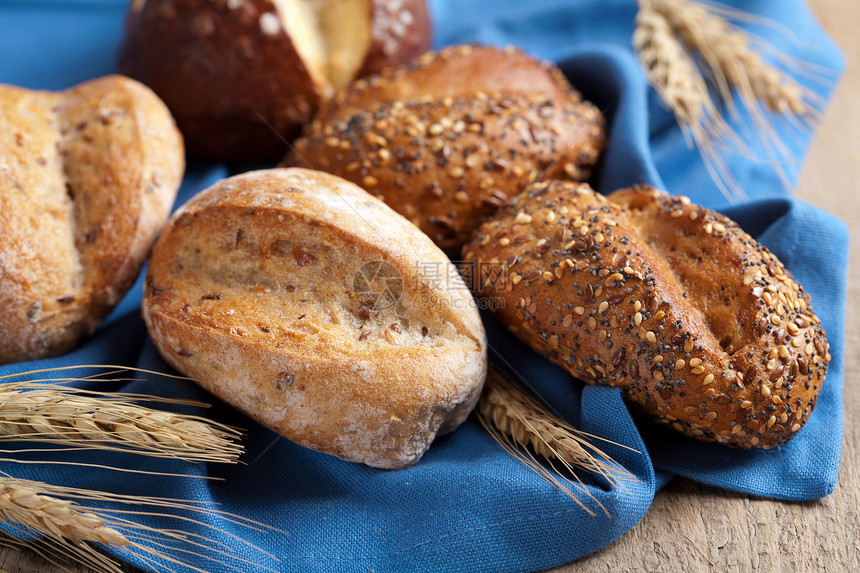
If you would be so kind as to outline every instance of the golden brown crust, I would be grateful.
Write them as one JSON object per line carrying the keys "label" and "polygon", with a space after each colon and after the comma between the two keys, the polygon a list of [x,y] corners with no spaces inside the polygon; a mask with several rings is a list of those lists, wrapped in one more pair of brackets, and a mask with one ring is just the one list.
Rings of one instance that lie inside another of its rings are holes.
{"label": "golden brown crust", "polygon": [[[486,342],[482,324],[466,286],[450,291],[418,270],[435,263],[438,271],[455,271],[445,255],[407,221],[357,187],[334,176],[301,169],[278,169],[248,173],[227,179],[197,195],[176,213],[153,251],[146,284],[143,312],[152,338],[166,360],[212,392],[275,431],[304,446],[377,467],[396,468],[415,463],[438,433],[452,430],[464,420],[476,402],[486,373]],[[390,288],[396,296],[378,298],[361,288],[363,277]]]}
{"label": "golden brown crust", "polygon": [[535,184],[476,231],[472,241],[464,246],[464,260],[507,265],[504,281],[479,285],[483,295],[503,297],[507,304],[496,316],[524,341],[584,381],[621,387],[628,402],[657,420],[694,437],[744,448],[776,446],[792,438],[808,419],[825,376],[830,354],[822,327],[809,306],[808,298],[774,255],[722,215],[645,186],[621,191],[604,198],[583,184],[550,182]]}
{"label": "golden brown crust", "polygon": [[[261,161],[282,156],[287,147],[283,140],[292,140],[334,90],[322,78],[314,78],[282,23],[277,3],[271,0],[149,0],[137,9],[129,11],[124,39],[119,54],[119,70],[149,85],[168,105],[185,137],[190,153],[224,161]],[[372,41],[362,73],[372,73],[386,66],[400,63],[412,56],[415,50],[429,48],[431,34],[424,0],[410,0],[397,7],[388,2],[374,2],[371,23],[373,33],[378,34]],[[391,49],[394,33],[399,33],[397,49]],[[403,19],[411,21],[404,31]]]}
{"label": "golden brown crust", "polygon": [[156,234],[170,212],[184,169],[182,140],[166,108],[150,90],[130,79],[111,75],[56,93],[27,90],[10,86],[0,86],[0,155],[4,158],[0,183],[0,224],[5,236],[0,251],[0,306],[5,309],[0,319],[0,364],[61,354],[95,329],[135,280]]}
{"label": "golden brown crust", "polygon": [[512,49],[460,46],[418,58],[413,64],[360,81],[337,96],[310,125],[284,164],[306,165],[339,175],[364,187],[412,221],[444,249],[461,245],[480,221],[538,177],[586,179],[604,144],[603,118],[598,110],[573,92],[558,70]]}

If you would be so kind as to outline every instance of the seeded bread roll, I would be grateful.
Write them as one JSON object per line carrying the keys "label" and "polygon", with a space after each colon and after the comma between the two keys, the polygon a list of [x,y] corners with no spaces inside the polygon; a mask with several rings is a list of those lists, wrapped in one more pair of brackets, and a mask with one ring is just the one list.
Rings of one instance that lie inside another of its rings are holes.
{"label": "seeded bread roll", "polygon": [[119,70],[149,85],[166,102],[176,118],[192,154],[228,161],[260,161],[282,157],[287,147],[282,139],[293,140],[323,102],[357,77],[377,72],[385,67],[405,62],[429,49],[432,39],[426,0],[135,0],[131,5],[119,58]]}
{"label": "seeded bread roll", "polygon": [[604,143],[604,121],[599,111],[573,90],[558,69],[511,48],[503,50],[490,47],[459,46],[421,56],[407,66],[386,71],[367,80],[359,80],[324,107],[285,160],[285,165],[308,166],[336,174],[359,184],[416,224],[442,248],[459,247],[484,218],[492,214],[509,198],[537,179],[538,173],[557,178],[587,179]]}
{"label": "seeded bread roll", "polygon": [[357,80],[346,90],[339,92],[321,108],[320,116],[344,119],[375,105],[424,99],[452,97],[470,94],[497,92],[526,92],[543,94],[554,100],[576,97],[569,82],[557,67],[547,62],[541,62],[512,46],[502,49],[490,46],[470,45],[449,46],[437,52],[426,52],[403,65],[384,70],[375,76]]}
{"label": "seeded bread roll", "polygon": [[108,76],[56,93],[0,85],[0,208],[0,309],[0,364],[58,355],[70,350],[81,338],[94,331],[135,280],[157,232],[167,218],[183,174],[184,160],[181,138],[166,108],[149,89],[128,78]]}
{"label": "seeded bread roll", "polygon": [[645,186],[619,191],[604,198],[583,184],[546,182],[535,184],[477,230],[471,242],[464,246],[464,259],[477,265],[494,263],[506,270],[498,282],[477,276],[476,291],[482,295],[503,298],[506,303],[495,316],[526,343],[585,382],[621,387],[628,404],[687,435],[743,448],[769,448],[790,440],[804,425],[814,407],[830,359],[828,342],[803,290],[774,255],[722,215]]}
{"label": "seeded bread roll", "polygon": [[152,252],[142,309],[152,340],[169,363],[208,390],[270,428],[301,445],[380,468],[401,468],[418,460],[437,434],[451,431],[464,421],[478,398],[486,373],[486,339],[481,321],[469,291],[446,256],[410,223],[355,185],[331,175],[299,169],[275,169],[231,177],[198,194],[176,213]]}

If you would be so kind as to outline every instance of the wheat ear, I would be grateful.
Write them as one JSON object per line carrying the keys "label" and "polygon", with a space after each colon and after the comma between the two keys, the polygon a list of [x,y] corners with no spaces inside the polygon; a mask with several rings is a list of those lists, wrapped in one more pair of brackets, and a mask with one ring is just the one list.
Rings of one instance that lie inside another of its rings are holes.
{"label": "wheat ear", "polygon": [[[689,47],[703,56],[706,63],[716,76],[724,78],[728,85],[734,88],[746,99],[760,101],[773,112],[806,115],[815,111],[808,101],[809,93],[789,76],[764,61],[760,53],[752,47],[751,38],[704,5],[686,0],[654,0],[654,8],[668,20],[672,28],[678,32]],[[732,99],[724,94],[725,101]]]}
{"label": "wheat ear", "polygon": [[[0,386],[0,441],[39,441],[81,448],[129,452],[151,456],[196,461],[235,463],[243,450],[241,445],[235,442],[241,435],[236,429],[201,417],[167,412],[138,405],[133,400],[145,400],[187,405],[203,405],[194,402],[134,394],[116,393],[105,394],[66,386],[57,382],[93,381],[93,377],[8,382]],[[117,381],[117,378],[97,378],[101,382]]]}
{"label": "wheat ear", "polygon": [[[156,529],[136,523],[130,518],[142,514],[193,522],[212,531],[223,531],[205,522],[177,515],[147,511],[146,507],[171,509],[222,518],[235,524],[257,530],[272,529],[255,522],[226,513],[207,509],[192,502],[162,498],[117,495],[104,492],[55,486],[46,483],[19,479],[0,474],[0,520],[19,537],[10,538],[3,543],[34,548],[45,558],[76,562],[99,571],[120,573],[121,569],[115,562],[88,543],[99,543],[121,549],[154,566],[158,559],[200,572],[206,571],[175,556],[180,554],[222,565],[238,571],[242,570],[221,558],[228,558],[245,565],[251,562],[232,555],[226,545],[213,541],[206,535],[185,533],[172,529]],[[76,500],[134,506],[134,510],[108,509],[80,505]],[[273,557],[238,537],[228,533],[234,544],[243,544],[268,556]]]}
{"label": "wheat ear", "polygon": [[753,48],[753,37],[732,25],[713,8],[686,0],[656,0],[657,10],[666,17],[690,49],[701,55],[704,64],[710,71],[727,107],[734,112],[731,88],[736,92],[742,105],[750,114],[753,136],[758,138],[766,156],[765,160],[773,164],[776,173],[785,188],[790,189],[791,185],[788,170],[789,165],[795,158],[776,128],[773,120],[765,111],[775,112],[776,116],[786,118],[789,124],[800,131],[807,131],[820,120],[822,103],[814,93],[798,84],[793,78],[765,62],[760,53]]}
{"label": "wheat ear", "polygon": [[[688,0],[640,0],[640,13],[657,14],[664,20],[671,35],[677,36],[689,52],[687,58],[695,56],[701,69],[694,64],[692,71],[704,80],[703,72],[716,88],[722,103],[741,128],[750,132],[744,136],[759,139],[765,158],[755,157],[747,145],[737,145],[743,138],[733,137],[721,142],[718,137],[710,137],[707,145],[718,146],[749,158],[770,163],[786,189],[792,188],[788,170],[798,166],[794,153],[787,144],[788,138],[795,138],[797,133],[806,133],[820,121],[824,102],[819,96],[764,59],[763,54],[767,53],[781,65],[820,83],[824,83],[823,70],[817,69],[816,76],[807,72],[816,69],[777,52],[772,46],[732,24],[726,17],[774,26],[770,21],[710,2],[705,4]],[[705,150],[706,165],[720,187],[737,188],[722,155]],[[744,126],[744,117],[738,113],[734,93],[752,124]],[[794,131],[778,132],[776,122],[779,117]],[[702,141],[694,137],[700,148]],[[679,115],[679,122],[685,123]]]}
{"label": "wheat ear", "polygon": [[674,115],[687,136],[694,142],[708,170],[726,198],[732,201],[744,198],[745,194],[728,169],[722,154],[721,146],[730,144],[743,148],[743,144],[735,135],[720,114],[710,95],[707,83],[693,59],[676,36],[665,16],[654,8],[651,1],[641,1],[633,37],[633,46],[646,73],[648,81]]}
{"label": "wheat ear", "polygon": [[[608,515],[605,508],[584,486],[575,470],[581,469],[603,477],[612,487],[618,487],[625,481],[636,481],[636,477],[591,442],[595,440],[610,442],[578,430],[551,413],[535,399],[521,389],[504,371],[491,362],[489,366],[485,388],[480,398],[477,410],[478,419],[492,437],[510,453],[534,470],[573,499],[590,514],[595,515],[575,494],[570,488],[574,488],[592,499]],[[554,472],[550,471],[535,458],[535,454],[542,457]]]}
{"label": "wheat ear", "polygon": [[709,116],[714,114],[716,110],[708,92],[707,85],[696,66],[672,31],[666,18],[660,13],[644,4],[637,15],[633,39],[633,45],[646,72],[649,82],[660,95],[667,105],[683,123],[692,126],[704,124]]}
{"label": "wheat ear", "polygon": [[20,524],[31,530],[55,537],[66,538],[73,542],[87,541],[124,546],[132,544],[119,531],[106,526],[105,520],[67,500],[59,499],[39,492],[45,487],[40,484],[20,480],[0,478],[0,512],[7,523]]}

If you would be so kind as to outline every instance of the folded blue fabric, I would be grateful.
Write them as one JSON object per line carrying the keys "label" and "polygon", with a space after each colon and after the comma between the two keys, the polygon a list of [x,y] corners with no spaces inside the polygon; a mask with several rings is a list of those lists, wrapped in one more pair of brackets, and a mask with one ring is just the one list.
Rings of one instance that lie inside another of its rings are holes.
{"label": "folded blue fabric", "polygon": [[[724,211],[777,254],[808,292],[828,334],[833,359],[815,411],[805,428],[787,445],[768,451],[739,451],[700,442],[632,420],[616,389],[585,386],[532,352],[486,317],[493,359],[522,375],[534,391],[576,427],[638,451],[601,443],[608,453],[640,479],[616,490],[587,475],[582,476],[593,499],[581,496],[595,517],[502,450],[474,420],[437,441],[417,465],[398,472],[379,471],[304,449],[262,428],[218,402],[204,415],[247,429],[245,465],[231,466],[160,461],[119,454],[65,455],[65,459],[117,465],[142,472],[133,475],[81,467],[0,464],[1,470],[18,477],[119,493],[190,499],[273,526],[282,532],[249,530],[211,516],[202,519],[223,533],[184,523],[182,527],[221,543],[249,563],[233,563],[240,571],[268,567],[280,571],[524,571],[557,566],[605,546],[633,526],[649,507],[655,491],[675,475],[753,495],[790,500],[809,500],[829,494],[835,485],[842,437],[841,398],[848,231],[838,219],[789,197],[769,165],[735,158],[730,167],[752,201],[730,207],[711,181],[696,151],[688,149],[674,120],[647,85],[630,46],[637,3],[630,0],[430,0],[439,46],[457,42],[515,44],[540,57],[557,61],[576,86],[608,113],[611,141],[597,186],[602,193],[643,181]],[[127,3],[123,0],[6,0],[0,3],[0,82],[53,90],[111,72]],[[43,367],[88,364],[122,364],[169,372],[149,340],[139,314],[140,280],[101,329],[76,350],[60,358],[1,367],[0,376]],[[755,30],[783,51],[833,70],[841,70],[842,57],[800,0],[734,2],[781,25]],[[123,390],[214,401],[190,383],[152,376],[149,381],[126,384]],[[191,163],[178,203],[229,173],[225,165]],[[220,481],[147,475],[158,470],[224,479]],[[192,557],[194,565],[213,572],[231,570],[214,562]],[[141,515],[138,520],[153,526],[176,527],[176,523]],[[239,542],[243,539],[269,552],[277,561]],[[809,137],[791,143],[802,156]],[[120,557],[143,567],[144,561],[116,551]],[[20,459],[42,459],[48,454],[19,454]],[[829,87],[811,86],[828,99]]]}

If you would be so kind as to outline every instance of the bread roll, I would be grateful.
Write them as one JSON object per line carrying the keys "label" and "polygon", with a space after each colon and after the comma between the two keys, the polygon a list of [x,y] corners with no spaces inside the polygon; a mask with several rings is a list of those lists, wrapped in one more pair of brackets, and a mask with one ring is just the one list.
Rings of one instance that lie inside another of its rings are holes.
{"label": "bread roll", "polygon": [[585,185],[553,181],[534,184],[478,230],[464,249],[464,260],[505,267],[500,280],[487,280],[487,272],[474,283],[480,295],[501,297],[506,304],[495,316],[526,343],[585,382],[620,387],[631,406],[692,437],[744,448],[770,448],[791,439],[804,425],[813,409],[830,359],[828,342],[804,292],[776,257],[725,216],[642,185],[603,197]]}
{"label": "bread roll", "polygon": [[281,157],[288,148],[282,139],[293,140],[324,100],[356,78],[406,61],[430,48],[432,39],[426,0],[137,0],[131,4],[119,57],[119,70],[144,82],[162,97],[172,111],[186,139],[190,153],[224,161],[261,161]]}
{"label": "bread roll", "polygon": [[420,227],[442,248],[459,247],[482,220],[539,175],[586,180],[604,145],[604,121],[599,111],[573,90],[557,68],[534,59],[517,50],[486,47],[460,46],[421,56],[407,66],[386,71],[367,80],[359,80],[325,106],[285,161],[285,165],[306,166],[337,174],[362,186]]}
{"label": "bread roll", "polygon": [[360,188],[334,176],[303,169],[278,169],[248,173],[225,180],[195,196],[176,213],[154,249],[146,281],[143,312],[150,334],[163,357],[175,368],[198,381],[200,385],[268,427],[303,446],[380,468],[401,468],[418,460],[437,434],[451,431],[463,422],[478,398],[486,374],[486,341],[482,324],[470,293],[444,254],[418,229]]}
{"label": "bread roll", "polygon": [[149,89],[128,78],[112,76],[90,81],[56,94],[0,85],[0,226],[3,236],[0,251],[0,364],[58,355],[70,350],[82,337],[92,333],[136,279],[157,232],[167,218],[183,174],[184,160],[181,137],[165,107]]}

